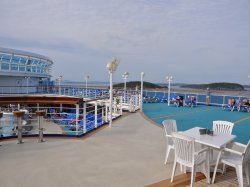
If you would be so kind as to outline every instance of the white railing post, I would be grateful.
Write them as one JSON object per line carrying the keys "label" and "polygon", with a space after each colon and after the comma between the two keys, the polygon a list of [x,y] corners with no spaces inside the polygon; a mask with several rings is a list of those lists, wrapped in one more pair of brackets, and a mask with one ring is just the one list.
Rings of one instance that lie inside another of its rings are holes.
{"label": "white railing post", "polygon": [[76,126],[76,137],[78,134],[78,126],[79,112],[79,104],[76,104],[76,120],[75,118],[76,122],[75,124]]}
{"label": "white railing post", "polygon": [[86,121],[87,123],[86,116],[86,104],[84,101],[83,108],[83,132],[85,135],[86,131]]}
{"label": "white railing post", "polygon": [[101,123],[103,124],[104,123],[103,118],[104,120],[104,109],[102,105],[102,118],[100,119],[102,119]]}
{"label": "white railing post", "polygon": [[122,108],[123,105],[122,100],[123,96],[120,96],[120,103],[119,101],[120,107],[120,115],[124,114],[123,113],[122,109],[123,107]]}
{"label": "white railing post", "polygon": [[108,103],[105,103],[105,121],[107,124],[108,120]]}
{"label": "white railing post", "polygon": [[97,102],[95,102],[95,128],[97,128]]}

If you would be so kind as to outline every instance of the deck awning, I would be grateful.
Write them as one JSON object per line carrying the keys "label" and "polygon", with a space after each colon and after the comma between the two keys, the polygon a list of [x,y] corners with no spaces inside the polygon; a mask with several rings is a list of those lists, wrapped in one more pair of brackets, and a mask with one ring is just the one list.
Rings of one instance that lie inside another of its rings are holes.
{"label": "deck awning", "polygon": [[66,96],[60,96],[42,95],[30,96],[24,95],[26,96],[0,96],[0,104],[80,104],[86,101],[83,100],[83,98]]}

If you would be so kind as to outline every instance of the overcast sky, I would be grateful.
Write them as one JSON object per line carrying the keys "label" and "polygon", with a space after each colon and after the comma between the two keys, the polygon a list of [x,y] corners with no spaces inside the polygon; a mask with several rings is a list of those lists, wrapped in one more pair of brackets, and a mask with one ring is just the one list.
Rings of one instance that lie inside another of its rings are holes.
{"label": "overcast sky", "polygon": [[85,75],[90,74],[90,80],[105,81],[109,80],[106,64],[115,56],[120,58],[121,62],[114,76],[115,81],[122,81],[121,75],[127,70],[130,74],[129,80],[139,80],[141,71],[145,72],[145,80],[153,82],[164,82],[166,75],[174,75],[174,82],[197,83],[228,82],[233,82],[245,84],[250,84],[248,77],[250,73],[250,0],[244,0],[38,0],[0,0],[0,46],[10,48],[30,51],[47,56],[53,59],[54,63],[52,74],[55,77],[62,74],[64,79],[78,81],[83,81]]}

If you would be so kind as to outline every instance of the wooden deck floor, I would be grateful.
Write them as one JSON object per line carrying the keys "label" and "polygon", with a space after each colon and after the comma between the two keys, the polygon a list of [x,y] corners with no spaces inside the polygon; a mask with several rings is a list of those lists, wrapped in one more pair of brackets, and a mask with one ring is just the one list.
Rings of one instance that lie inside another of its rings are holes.
{"label": "wooden deck floor", "polygon": [[[214,187],[238,187],[238,183],[236,173],[234,169],[233,168],[229,168],[227,172],[223,175],[221,174],[217,174],[215,182],[215,184],[208,184],[207,185],[205,176],[201,173],[197,173],[195,187],[205,187],[209,186]],[[189,187],[190,185],[190,180],[191,178],[190,173],[186,173],[188,174],[182,174],[175,177],[173,183],[170,182],[170,179],[165,180],[146,186],[147,187]],[[244,178],[244,186],[247,186],[247,183],[245,175]],[[212,174],[211,172],[211,176],[212,178]]]}

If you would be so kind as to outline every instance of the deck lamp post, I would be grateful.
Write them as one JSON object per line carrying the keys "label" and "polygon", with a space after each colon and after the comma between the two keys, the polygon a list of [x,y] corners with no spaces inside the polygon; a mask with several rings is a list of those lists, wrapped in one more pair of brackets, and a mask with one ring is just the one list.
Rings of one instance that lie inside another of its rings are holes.
{"label": "deck lamp post", "polygon": [[91,76],[87,75],[85,77],[85,87],[87,91],[88,84],[88,80],[90,77]]}
{"label": "deck lamp post", "polygon": [[140,111],[143,112],[143,79],[145,75],[145,73],[143,72],[141,72],[141,93],[140,106]]}
{"label": "deck lamp post", "polygon": [[166,76],[166,80],[168,81],[168,106],[170,106],[170,83],[173,79],[173,76]]}
{"label": "deck lamp post", "polygon": [[118,60],[118,59],[114,57],[106,66],[107,70],[109,71],[110,79],[110,118],[109,127],[112,127],[112,113],[113,97],[113,82],[112,84],[113,78],[113,74],[116,70],[120,62],[120,60]]}
{"label": "deck lamp post", "polygon": [[26,81],[26,94],[29,94],[29,81],[30,77],[25,77]]}
{"label": "deck lamp post", "polygon": [[61,95],[61,85],[62,75],[60,75],[57,80],[58,80],[59,88],[59,95]]}
{"label": "deck lamp post", "polygon": [[124,80],[124,91],[126,91],[126,82],[129,76],[129,72],[124,72],[124,75],[123,73],[122,77]]}

